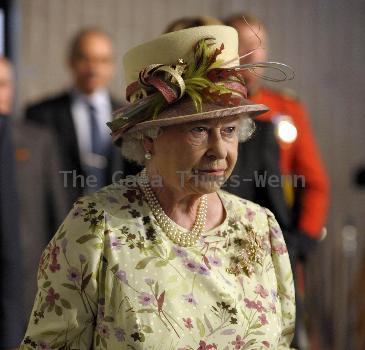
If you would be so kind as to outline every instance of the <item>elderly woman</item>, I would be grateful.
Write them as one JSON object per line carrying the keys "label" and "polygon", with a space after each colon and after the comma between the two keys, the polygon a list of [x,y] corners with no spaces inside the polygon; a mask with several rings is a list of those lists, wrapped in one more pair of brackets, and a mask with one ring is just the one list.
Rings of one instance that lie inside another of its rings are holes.
{"label": "elderly woman", "polygon": [[233,28],[222,26],[205,26],[169,33],[133,49],[126,54],[124,61],[127,84],[127,97],[132,103],[115,113],[115,120],[110,124],[114,140],[118,145],[122,139],[122,152],[125,157],[145,165],[144,170],[137,176],[107,187],[78,201],[43,254],[39,269],[39,288],[30,322],[21,349],[274,349],[288,349],[292,338],[294,319],[294,293],[291,270],[286,248],[281,232],[273,215],[267,209],[219,190],[222,183],[231,173],[236,161],[238,143],[248,138],[252,131],[251,117],[266,110],[265,106],[252,104],[246,98],[246,90],[241,75],[243,67],[237,67],[237,34]]}

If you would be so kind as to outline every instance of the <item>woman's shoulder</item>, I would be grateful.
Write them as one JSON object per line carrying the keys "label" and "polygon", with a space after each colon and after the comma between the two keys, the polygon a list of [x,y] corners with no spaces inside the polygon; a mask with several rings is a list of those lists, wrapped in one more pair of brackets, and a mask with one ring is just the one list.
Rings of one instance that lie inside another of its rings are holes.
{"label": "woman's shoulder", "polygon": [[135,176],[131,176],[126,179],[111,184],[93,193],[81,197],[75,202],[74,207],[75,208],[82,206],[93,206],[96,210],[111,214],[118,212],[120,216],[124,212],[135,210],[142,207],[144,202],[143,199],[143,193],[138,185],[138,178]]}
{"label": "woman's shoulder", "polygon": [[236,195],[229,193],[225,191],[221,190],[219,194],[221,198],[224,202],[226,209],[237,211],[243,213],[244,215],[249,212],[253,216],[261,215],[265,216],[272,215],[270,211],[264,207],[263,207],[258,204],[246,199],[239,197]]}
{"label": "woman's shoulder", "polygon": [[280,230],[274,215],[270,210],[260,205],[249,200],[244,199],[232,194],[225,191],[220,191],[220,196],[223,202],[229,217],[231,218],[233,222],[239,222],[246,227],[251,227],[262,235],[270,234],[273,228],[276,231]]}

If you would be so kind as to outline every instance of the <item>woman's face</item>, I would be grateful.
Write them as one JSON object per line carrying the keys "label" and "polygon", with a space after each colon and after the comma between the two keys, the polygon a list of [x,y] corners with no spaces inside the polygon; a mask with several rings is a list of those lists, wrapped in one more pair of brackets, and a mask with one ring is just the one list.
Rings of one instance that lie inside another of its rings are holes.
{"label": "woman's face", "polygon": [[188,194],[203,194],[215,192],[231,174],[235,165],[237,158],[238,138],[239,116],[230,116],[218,119],[199,121],[175,126],[165,127],[160,135],[151,144],[152,158],[148,165],[154,173],[162,177],[163,184],[174,190]]}

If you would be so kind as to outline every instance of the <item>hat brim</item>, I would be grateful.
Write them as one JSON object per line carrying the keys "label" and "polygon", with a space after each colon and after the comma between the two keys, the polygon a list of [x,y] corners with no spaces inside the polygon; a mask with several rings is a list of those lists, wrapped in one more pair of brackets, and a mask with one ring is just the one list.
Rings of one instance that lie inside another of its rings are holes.
{"label": "hat brim", "polygon": [[219,118],[239,114],[247,114],[251,119],[269,110],[269,108],[262,104],[256,104],[248,100],[243,99],[240,105],[227,107],[228,106],[221,106],[213,103],[205,102],[203,104],[201,112],[197,112],[195,107],[190,98],[186,97],[175,103],[160,113],[155,119],[142,122],[137,124],[127,131],[126,134],[129,134],[149,128],[160,127],[186,123],[195,121]]}

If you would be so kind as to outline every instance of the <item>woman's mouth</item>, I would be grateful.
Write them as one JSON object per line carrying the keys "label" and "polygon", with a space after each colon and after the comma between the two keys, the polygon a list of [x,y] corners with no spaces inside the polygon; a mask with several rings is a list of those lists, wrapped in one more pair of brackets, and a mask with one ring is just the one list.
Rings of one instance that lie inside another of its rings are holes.
{"label": "woman's mouth", "polygon": [[199,175],[216,176],[224,176],[225,172],[226,169],[222,168],[218,168],[214,169],[193,169],[193,174],[195,175]]}

